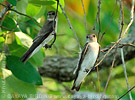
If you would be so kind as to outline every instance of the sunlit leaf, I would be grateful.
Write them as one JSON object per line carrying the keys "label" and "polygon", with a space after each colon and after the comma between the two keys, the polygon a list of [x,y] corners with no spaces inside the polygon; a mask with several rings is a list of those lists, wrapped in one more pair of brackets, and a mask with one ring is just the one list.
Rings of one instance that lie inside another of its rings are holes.
{"label": "sunlit leaf", "polygon": [[42,7],[38,13],[33,17],[36,19],[37,19],[44,15],[46,8],[47,7],[43,6]]}
{"label": "sunlit leaf", "polygon": [[0,37],[0,42],[4,42],[5,39],[2,37]]}
{"label": "sunlit leaf", "polygon": [[30,4],[29,3],[26,9],[26,14],[32,17],[33,17],[40,11],[41,7],[40,7]]}
{"label": "sunlit leaf", "polygon": [[6,78],[6,82],[8,86],[8,89],[9,87],[12,91],[17,93],[17,95],[22,95],[22,97],[23,99],[24,97],[23,96],[25,96],[25,98],[28,98],[30,97],[31,99],[33,96],[33,99],[36,94],[36,90],[35,85],[27,83],[17,79],[17,78],[12,75]]}
{"label": "sunlit leaf", "polygon": [[[64,8],[65,5],[64,0],[59,0],[59,1],[63,8]],[[57,6],[57,3],[56,0],[54,5],[52,5],[56,10]],[[58,7],[58,10],[61,14],[62,12],[62,11],[60,7]],[[58,6],[59,6],[59,5],[58,4]]]}
{"label": "sunlit leaf", "polygon": [[9,87],[8,89],[8,85],[6,84],[6,80],[1,78],[0,79],[0,100],[10,100],[12,99],[8,97],[7,94],[10,95],[11,91]]}

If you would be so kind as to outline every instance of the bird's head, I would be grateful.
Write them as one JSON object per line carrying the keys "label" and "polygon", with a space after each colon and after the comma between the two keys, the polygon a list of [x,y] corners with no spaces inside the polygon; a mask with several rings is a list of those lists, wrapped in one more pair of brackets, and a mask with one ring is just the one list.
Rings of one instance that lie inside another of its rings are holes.
{"label": "bird's head", "polygon": [[[54,20],[56,14],[55,11],[49,11],[47,14],[47,19],[50,20]],[[56,15],[56,17],[57,17],[57,16]]]}
{"label": "bird's head", "polygon": [[95,34],[88,34],[86,37],[87,41],[90,42],[97,42],[97,38]]}

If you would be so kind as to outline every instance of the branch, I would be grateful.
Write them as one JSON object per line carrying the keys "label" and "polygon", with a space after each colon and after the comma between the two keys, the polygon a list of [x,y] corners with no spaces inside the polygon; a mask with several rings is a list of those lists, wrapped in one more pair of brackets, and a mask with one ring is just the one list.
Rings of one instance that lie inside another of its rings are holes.
{"label": "branch", "polygon": [[58,2],[61,9],[66,18],[70,28],[73,32],[75,36],[77,42],[79,46],[80,52],[82,51],[80,43],[74,30],[71,24],[69,19],[66,14],[61,4],[59,3],[61,2]]}
{"label": "branch", "polygon": [[41,28],[43,27],[39,25],[32,17],[22,13],[17,11],[17,10],[12,9],[8,9],[15,12],[19,14],[27,17],[31,19],[35,24]]}
{"label": "branch", "polygon": [[[41,67],[39,67],[39,71],[42,76],[49,77],[56,79],[56,80],[65,82],[72,81],[74,79],[75,75],[73,74],[74,70],[76,67],[78,61],[78,57],[67,57],[57,56],[53,56],[51,57],[46,57],[45,62],[44,60],[44,65]],[[113,57],[112,57],[115,51],[115,49],[111,49],[113,50],[111,51],[110,52],[102,62],[99,66],[99,70],[105,68],[110,68],[111,65],[113,60]],[[131,59],[135,57],[135,55],[133,55],[135,51],[135,48],[133,46],[129,46],[125,45],[127,46],[123,46],[124,54],[125,61],[131,60]],[[127,38],[122,39],[121,44],[126,44],[130,43],[131,44],[135,44],[135,34],[129,34]],[[115,67],[119,65],[122,64],[120,52],[120,48],[118,46],[118,49],[116,57],[117,61],[116,59],[114,66]],[[104,56],[106,52],[101,52],[100,55],[99,60],[101,60]],[[112,47],[112,44],[108,46],[104,48],[102,49],[104,49]],[[93,71],[96,71],[96,69],[94,70],[93,68]]]}
{"label": "branch", "polygon": [[[127,85],[128,90],[130,90],[129,83],[128,84],[128,79],[127,75],[125,62],[124,57],[123,48],[121,48],[121,57],[123,65],[124,73]],[[129,92],[129,94],[130,100],[132,100],[131,92]]]}
{"label": "branch", "polygon": [[112,18],[117,7],[117,0],[116,1],[115,8],[114,9],[110,19],[109,24],[106,29],[104,33],[102,33],[102,35],[100,39],[100,43],[102,41],[103,37],[108,29],[109,29],[112,19]]}
{"label": "branch", "polygon": [[123,95],[119,98],[116,100],[119,100],[123,97],[133,89],[135,88],[135,86],[134,86]]}
{"label": "branch", "polygon": [[83,0],[81,0],[83,9],[85,22],[85,39],[87,35],[87,23],[85,10]]}
{"label": "branch", "polygon": [[93,29],[94,30],[95,30],[97,23],[98,20],[99,24],[99,30],[97,38],[98,41],[99,39],[99,38],[101,30],[100,17],[100,10],[101,4],[101,0],[98,0],[98,5],[97,14],[95,22]]}

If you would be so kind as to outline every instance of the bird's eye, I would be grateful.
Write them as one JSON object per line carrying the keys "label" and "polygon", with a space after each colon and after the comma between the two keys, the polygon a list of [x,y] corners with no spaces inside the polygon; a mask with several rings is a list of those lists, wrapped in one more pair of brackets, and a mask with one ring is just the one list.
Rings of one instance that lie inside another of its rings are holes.
{"label": "bird's eye", "polygon": [[52,13],[52,15],[55,15],[55,13]]}
{"label": "bird's eye", "polygon": [[87,38],[89,38],[88,34],[86,37]]}
{"label": "bird's eye", "polygon": [[95,37],[95,35],[92,36]]}

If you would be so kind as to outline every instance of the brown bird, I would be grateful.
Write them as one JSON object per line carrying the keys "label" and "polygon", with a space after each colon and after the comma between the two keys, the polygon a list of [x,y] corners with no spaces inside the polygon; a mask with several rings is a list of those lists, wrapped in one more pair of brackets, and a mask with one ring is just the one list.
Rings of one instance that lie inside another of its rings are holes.
{"label": "brown bird", "polygon": [[84,80],[84,79],[92,69],[93,68],[99,54],[100,49],[100,45],[98,44],[96,35],[94,34],[88,34],[86,38],[87,38],[87,42],[84,47],[83,51],[82,51],[80,59],[79,57],[79,62],[77,67],[75,71],[76,72],[76,76],[73,84],[72,90],[76,89],[74,90],[79,91],[81,85],[83,80]]}
{"label": "brown bird", "polygon": [[[45,23],[40,31],[36,37],[34,38],[33,43],[32,45],[20,59],[21,61],[25,63],[26,61],[36,53],[44,46],[46,48],[51,48],[51,47],[55,41],[56,39],[57,24],[58,19],[55,12],[53,11],[49,11],[47,14],[47,19]],[[54,37],[54,40],[51,44],[51,45],[46,44],[51,41]],[[54,21],[54,19],[56,15],[56,19]],[[54,30],[55,27],[55,32]]]}

